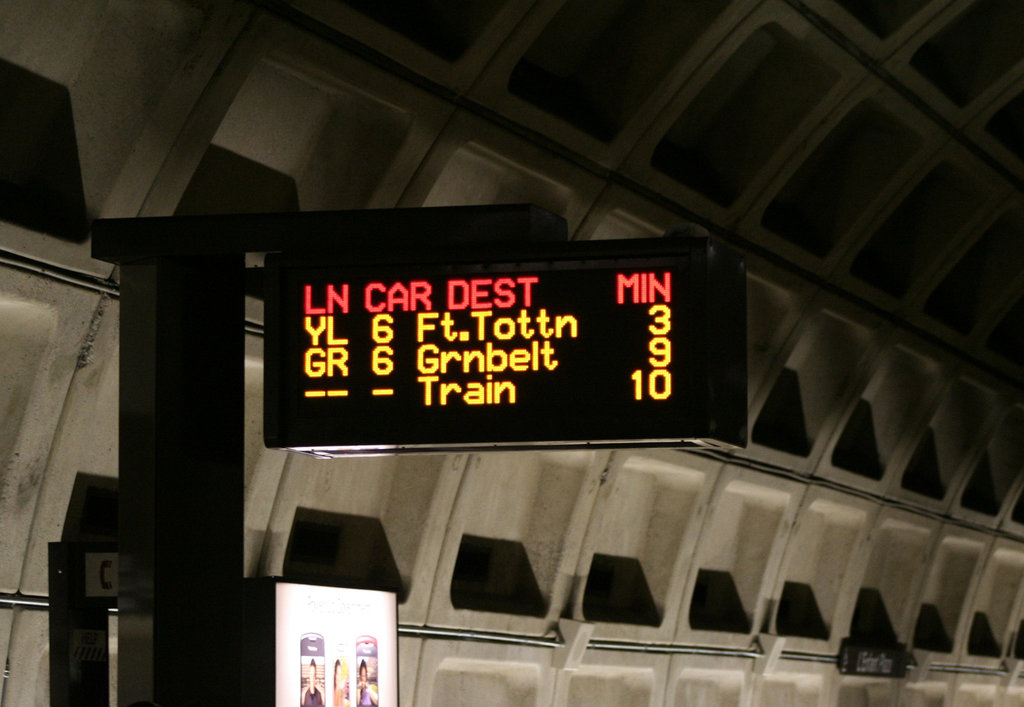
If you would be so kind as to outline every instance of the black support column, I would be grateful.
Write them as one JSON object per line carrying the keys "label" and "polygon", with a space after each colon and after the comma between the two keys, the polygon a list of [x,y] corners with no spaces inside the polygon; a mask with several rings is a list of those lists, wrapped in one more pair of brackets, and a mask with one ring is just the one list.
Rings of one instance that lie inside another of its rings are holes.
{"label": "black support column", "polygon": [[198,701],[209,705],[238,704],[242,677],[242,650],[244,355],[244,256],[156,257],[121,263],[120,413],[120,558],[118,703],[124,705],[137,701],[154,701],[166,707]]}

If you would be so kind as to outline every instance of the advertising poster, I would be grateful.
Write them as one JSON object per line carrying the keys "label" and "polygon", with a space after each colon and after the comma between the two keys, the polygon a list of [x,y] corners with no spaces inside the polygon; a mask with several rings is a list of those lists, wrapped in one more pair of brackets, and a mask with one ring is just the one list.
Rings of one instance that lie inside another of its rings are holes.
{"label": "advertising poster", "polygon": [[398,707],[397,612],[396,595],[386,592],[284,583],[277,583],[276,588],[276,707]]}

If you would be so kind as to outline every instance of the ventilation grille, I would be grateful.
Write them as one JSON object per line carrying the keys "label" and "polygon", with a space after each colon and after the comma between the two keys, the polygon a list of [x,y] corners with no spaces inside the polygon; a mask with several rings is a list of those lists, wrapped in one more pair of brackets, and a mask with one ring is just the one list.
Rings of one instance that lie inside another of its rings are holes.
{"label": "ventilation grille", "polygon": [[453,608],[479,611],[505,613],[525,616],[542,617],[546,614],[546,606],[524,546],[521,542],[464,535],[461,540],[450,587],[450,596]]}
{"label": "ventilation grille", "polygon": [[698,630],[719,631],[737,633],[749,633],[751,629],[751,620],[742,603],[733,577],[730,572],[700,569],[695,583],[690,605],[689,616],[690,627]]}
{"label": "ventilation grille", "polygon": [[634,558],[595,554],[587,578],[583,600],[583,613],[586,620],[653,626],[661,625],[661,617],[652,595],[640,562]]}
{"label": "ventilation grille", "polygon": [[287,579],[396,592],[400,602],[404,600],[405,592],[391,548],[380,520],[372,517],[338,514],[303,508],[297,508],[290,533],[283,566],[283,574]]}
{"label": "ventilation grille", "polygon": [[884,467],[880,459],[874,431],[874,423],[871,404],[864,399],[860,399],[848,421],[833,451],[832,465],[870,479],[878,480],[883,477]]}
{"label": "ventilation grille", "polygon": [[7,221],[72,242],[82,242],[87,238],[88,229],[74,120],[69,92],[65,87],[0,59],[0,94],[3,98],[3,107],[0,111],[0,220]]}
{"label": "ventilation grille", "polygon": [[777,379],[753,427],[751,438],[754,443],[805,458],[810,452],[811,442],[807,435],[798,372],[789,368],[784,368]]}

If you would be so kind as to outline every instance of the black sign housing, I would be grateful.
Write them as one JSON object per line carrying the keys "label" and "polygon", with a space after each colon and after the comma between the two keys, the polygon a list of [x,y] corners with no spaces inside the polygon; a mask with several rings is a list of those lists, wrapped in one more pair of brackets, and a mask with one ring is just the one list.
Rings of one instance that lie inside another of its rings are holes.
{"label": "black sign housing", "polygon": [[707,237],[621,241],[512,244],[326,258],[281,255],[268,257],[266,270],[265,433],[266,445],[323,455],[548,447],[744,445],[746,441],[746,331],[744,262],[739,255]]}

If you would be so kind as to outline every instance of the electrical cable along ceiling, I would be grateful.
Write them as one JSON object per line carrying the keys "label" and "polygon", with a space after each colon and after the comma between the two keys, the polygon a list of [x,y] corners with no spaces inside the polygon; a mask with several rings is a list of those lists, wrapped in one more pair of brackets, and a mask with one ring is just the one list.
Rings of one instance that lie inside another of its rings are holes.
{"label": "electrical cable along ceiling", "polygon": [[[1024,6],[1015,0],[514,0],[150,0],[11,0],[0,6],[0,591],[0,662],[7,662],[3,707],[47,701],[47,616],[29,601],[46,595],[46,543],[116,536],[118,279],[116,269],[90,257],[90,224],[94,218],[532,202],[565,218],[574,240],[657,237],[678,221],[694,222],[747,253],[749,447],[731,454],[656,451],[467,454],[317,461],[264,449],[261,438],[262,302],[248,297],[245,574],[299,573],[364,584],[377,580],[400,587],[402,704],[971,705],[1023,704],[1024,497]],[[847,637],[870,645],[905,644],[917,663],[903,680],[840,676],[829,660]],[[591,645],[573,671],[557,648],[576,630],[564,618],[585,622]],[[461,641],[467,635],[500,634],[505,640]]]}

